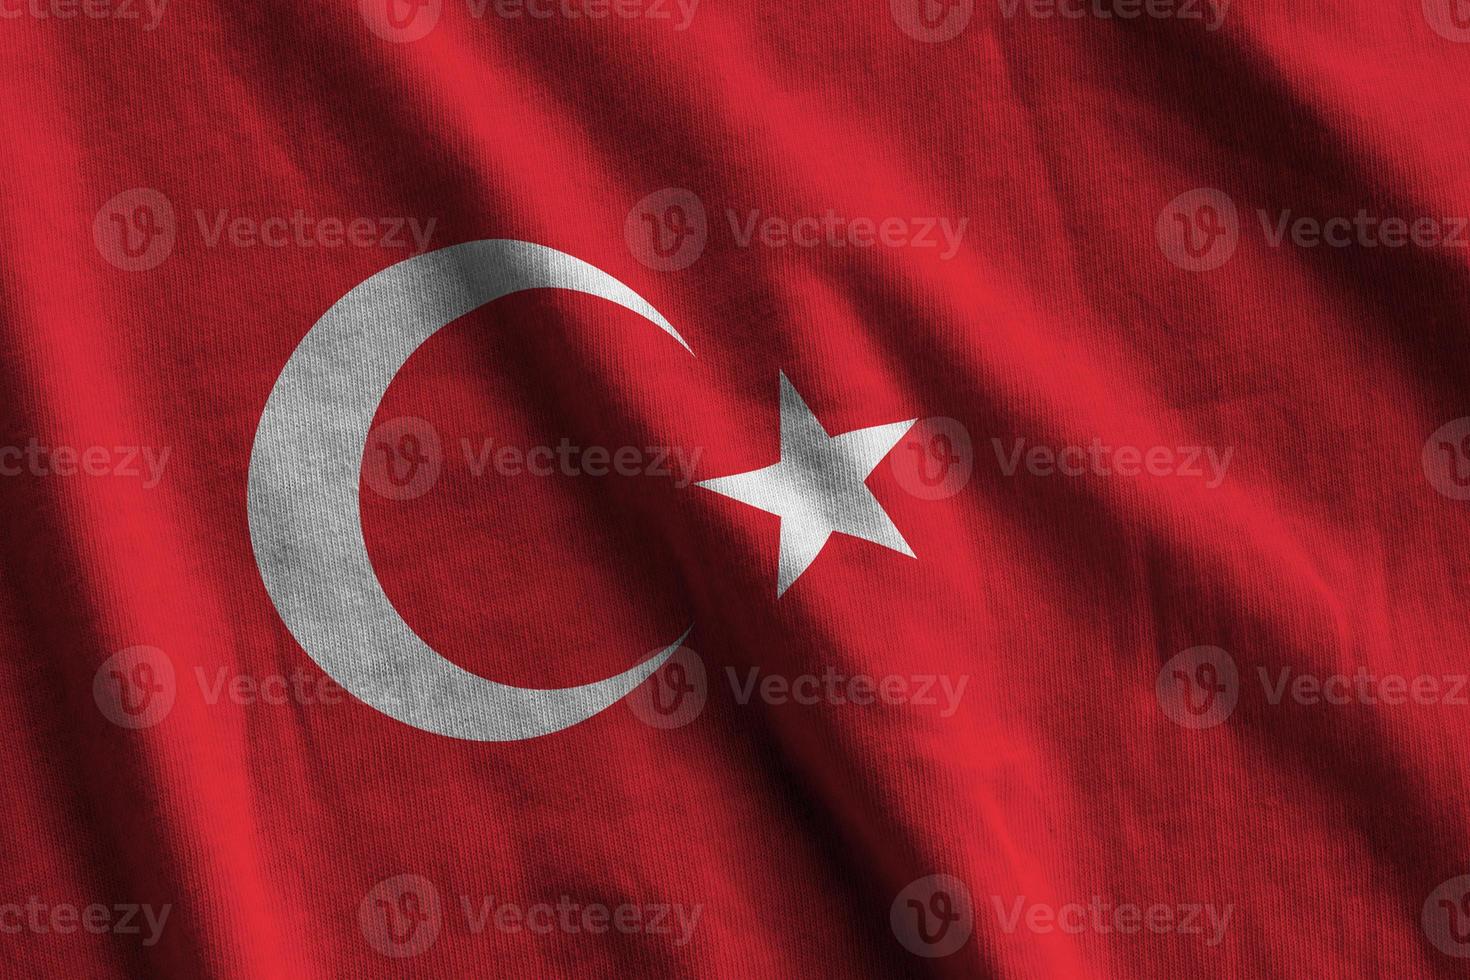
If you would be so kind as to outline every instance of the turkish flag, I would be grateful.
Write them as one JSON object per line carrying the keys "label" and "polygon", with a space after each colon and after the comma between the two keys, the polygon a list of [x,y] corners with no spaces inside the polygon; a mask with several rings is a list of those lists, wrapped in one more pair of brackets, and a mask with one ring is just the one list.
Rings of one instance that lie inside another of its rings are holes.
{"label": "turkish flag", "polygon": [[927,0],[778,6],[697,0],[0,0],[0,739],[0,974],[18,977],[1014,977],[1459,976],[1470,953],[1470,853],[1464,809],[1470,630],[1469,184],[1470,2],[1451,0],[1272,5],[1213,0]]}

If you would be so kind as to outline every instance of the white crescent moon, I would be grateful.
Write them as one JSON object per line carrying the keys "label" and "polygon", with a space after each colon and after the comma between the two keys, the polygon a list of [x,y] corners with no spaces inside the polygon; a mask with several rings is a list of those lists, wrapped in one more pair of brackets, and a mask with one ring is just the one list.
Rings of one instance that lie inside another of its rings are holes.
{"label": "white crescent moon", "polygon": [[404,621],[385,594],[372,567],[363,536],[359,506],[359,469],[374,414],[394,377],[414,351],[442,327],[486,303],[518,291],[539,288],[568,289],[602,297],[645,317],[689,351],[689,346],[668,321],[632,289],[596,267],[558,250],[518,240],[481,240],[420,255],[391,266],[352,289],[311,328],[285,365],[266,403],[253,444],[248,481],[248,514],[253,549],[266,589],[290,632],[318,665],[352,694],[393,718],[421,729],[466,740],[510,741],[552,733],[582,722],[625,696],[660,667],[690,633],[625,673],[583,686],[557,689],[533,689],[500,684],[465,670],[433,651]]}

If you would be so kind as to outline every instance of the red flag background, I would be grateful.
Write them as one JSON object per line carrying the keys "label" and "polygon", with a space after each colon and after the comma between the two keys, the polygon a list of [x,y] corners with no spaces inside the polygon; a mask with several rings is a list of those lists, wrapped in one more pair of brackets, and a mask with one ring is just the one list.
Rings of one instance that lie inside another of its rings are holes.
{"label": "red flag background", "polygon": [[[1465,783],[1470,420],[1468,397],[1470,5],[1454,0],[1207,4],[1204,0],[907,0],[774,6],[728,0],[385,0],[234,4],[204,0],[0,0],[0,648],[0,726],[6,806],[0,849],[0,968],[14,977],[661,976],[1457,976],[1470,952]],[[364,452],[361,520],[378,577],[404,619],[442,656],[487,678],[536,688],[586,684],[628,669],[695,623],[687,648],[623,703],[561,733],[505,744],[455,740],[404,725],[338,688],[287,630],[260,581],[246,517],[247,472],[258,420],[278,373],[311,326],[353,286],[419,252],[492,237],[538,242],[593,263],[646,297],[690,343],[694,359],[627,309],[568,291],[515,294],[461,318],[424,345],[393,381]],[[917,557],[839,534],[778,600],[778,519],[692,484],[777,462],[783,371],[830,433],[921,418],[866,483]]]}

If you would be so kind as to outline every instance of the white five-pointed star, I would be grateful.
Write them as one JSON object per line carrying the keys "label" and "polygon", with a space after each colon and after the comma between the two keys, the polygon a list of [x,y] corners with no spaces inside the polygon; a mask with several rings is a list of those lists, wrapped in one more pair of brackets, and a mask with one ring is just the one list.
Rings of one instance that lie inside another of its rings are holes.
{"label": "white five-pointed star", "polygon": [[781,517],[777,598],[809,567],[834,531],[874,542],[914,558],[914,553],[864,481],[917,420],[858,429],[838,436],[830,436],[783,373],[780,378],[781,460],[776,464],[741,474],[701,481],[697,485]]}

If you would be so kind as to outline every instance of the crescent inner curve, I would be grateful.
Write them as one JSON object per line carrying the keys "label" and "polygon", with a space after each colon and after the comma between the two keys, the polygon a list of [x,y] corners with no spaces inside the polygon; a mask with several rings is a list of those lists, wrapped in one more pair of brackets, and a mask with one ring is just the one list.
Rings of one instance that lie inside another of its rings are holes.
{"label": "crescent inner curve", "polygon": [[383,590],[370,561],[360,521],[359,471],[372,420],[391,382],[410,356],[441,328],[482,305],[518,291],[543,288],[566,289],[602,297],[644,317],[692,353],[685,339],[646,300],[616,278],[564,252],[523,241],[499,239],[466,243],[410,258],[371,277],[346,294],[307,333],[280,373],[263,411],[252,451],[248,483],[248,513],[252,546],[266,589],[290,632],[318,665],[355,696],[401,722],[446,736],[477,741],[511,741],[552,733],[582,722],[625,696],[670,658],[690,632],[632,669],[597,682],[569,688],[535,689],[501,684],[465,670],[437,653],[403,620]]}

